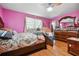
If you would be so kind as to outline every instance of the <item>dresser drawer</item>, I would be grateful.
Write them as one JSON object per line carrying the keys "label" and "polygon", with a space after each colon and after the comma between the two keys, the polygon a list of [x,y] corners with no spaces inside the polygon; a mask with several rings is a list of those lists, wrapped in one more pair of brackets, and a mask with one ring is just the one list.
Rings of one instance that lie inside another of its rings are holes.
{"label": "dresser drawer", "polygon": [[78,55],[79,57],[79,41],[69,40],[68,41],[68,52],[74,55]]}
{"label": "dresser drawer", "polygon": [[67,38],[72,37],[77,37],[77,32],[73,32],[63,31],[57,31],[59,32],[55,32],[55,37],[59,40],[60,38],[63,42],[63,38],[66,42],[67,40]]}

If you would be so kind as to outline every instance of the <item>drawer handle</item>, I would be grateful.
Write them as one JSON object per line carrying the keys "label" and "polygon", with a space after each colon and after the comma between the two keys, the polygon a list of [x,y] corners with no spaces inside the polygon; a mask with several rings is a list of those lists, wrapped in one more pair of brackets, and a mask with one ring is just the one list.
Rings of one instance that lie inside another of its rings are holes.
{"label": "drawer handle", "polygon": [[69,44],[69,48],[70,47],[73,45]]}

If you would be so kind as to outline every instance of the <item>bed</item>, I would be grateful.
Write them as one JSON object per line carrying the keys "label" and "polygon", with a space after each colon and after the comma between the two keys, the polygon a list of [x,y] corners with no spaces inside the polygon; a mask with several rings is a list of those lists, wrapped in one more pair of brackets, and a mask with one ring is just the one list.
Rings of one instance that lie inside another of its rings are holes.
{"label": "bed", "polygon": [[[35,33],[31,33],[27,32],[28,33],[16,33],[12,35],[12,38],[5,39],[1,38],[0,39],[0,55],[3,56],[16,56],[23,55],[27,55],[33,52],[37,51],[41,49],[46,49],[46,44],[44,36],[42,34],[40,35],[36,35]],[[4,24],[1,18],[0,19],[0,26],[1,24],[0,28],[4,28]]]}

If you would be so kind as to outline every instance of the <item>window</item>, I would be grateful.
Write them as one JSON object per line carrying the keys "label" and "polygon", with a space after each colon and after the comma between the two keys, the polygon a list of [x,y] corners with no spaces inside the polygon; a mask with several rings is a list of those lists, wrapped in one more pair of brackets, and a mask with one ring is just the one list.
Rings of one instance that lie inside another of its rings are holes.
{"label": "window", "polygon": [[34,25],[35,29],[40,28],[41,30],[42,26],[42,21],[40,20],[34,20]]}
{"label": "window", "polygon": [[32,18],[26,17],[25,26],[26,31],[27,30],[31,29],[35,29],[40,28],[41,30],[42,26],[42,21],[38,19],[34,19]]}

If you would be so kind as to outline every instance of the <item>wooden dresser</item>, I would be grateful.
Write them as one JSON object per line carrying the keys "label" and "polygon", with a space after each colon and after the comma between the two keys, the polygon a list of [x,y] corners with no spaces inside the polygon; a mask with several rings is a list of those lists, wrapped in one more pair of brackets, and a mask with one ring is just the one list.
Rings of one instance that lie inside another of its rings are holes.
{"label": "wooden dresser", "polygon": [[69,53],[74,55],[79,56],[79,38],[76,38],[72,37],[67,39],[69,40],[67,41],[68,45],[68,51]]}
{"label": "wooden dresser", "polygon": [[55,31],[55,36],[56,40],[60,40],[66,42],[67,42],[67,38],[72,37],[77,37],[78,32],[76,31]]}

